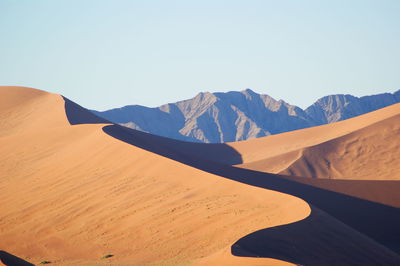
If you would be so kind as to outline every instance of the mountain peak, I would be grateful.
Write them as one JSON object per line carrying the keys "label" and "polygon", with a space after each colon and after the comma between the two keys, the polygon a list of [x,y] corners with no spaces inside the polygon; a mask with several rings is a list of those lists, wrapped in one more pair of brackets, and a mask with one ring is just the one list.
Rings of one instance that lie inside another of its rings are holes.
{"label": "mountain peak", "polygon": [[207,91],[206,92],[202,92],[198,93],[194,98],[191,99],[208,99],[215,98],[215,95],[212,93]]}
{"label": "mountain peak", "polygon": [[245,95],[251,95],[249,96],[259,95],[258,93],[249,88],[246,89],[239,92]]}
{"label": "mountain peak", "polygon": [[247,89],[240,91],[243,92],[257,94],[256,92],[249,88],[245,88]]}

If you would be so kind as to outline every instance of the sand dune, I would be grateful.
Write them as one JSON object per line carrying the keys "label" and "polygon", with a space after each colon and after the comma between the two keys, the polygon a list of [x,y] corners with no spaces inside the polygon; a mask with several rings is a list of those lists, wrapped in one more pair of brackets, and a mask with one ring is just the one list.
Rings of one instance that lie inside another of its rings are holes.
{"label": "sand dune", "polygon": [[[109,124],[59,95],[23,87],[0,87],[0,249],[4,250],[0,258],[6,265],[5,254],[12,254],[32,263],[48,260],[56,264],[79,265],[113,264],[118,265],[169,264],[232,265],[337,265],[338,260],[343,265],[396,265],[400,260],[398,255],[392,251],[399,239],[395,226],[399,220],[398,211],[383,199],[372,202],[317,188],[272,175],[222,164],[239,158],[238,151],[246,160],[264,158],[264,154],[250,147],[227,145],[205,146],[173,141]],[[353,206],[366,215],[361,218],[350,214]],[[210,148],[218,151],[204,159]],[[228,154],[226,159],[212,160],[222,154]],[[351,132],[343,125],[343,136]],[[335,201],[346,208],[335,208]],[[115,255],[107,259],[100,258],[107,254]],[[376,227],[375,221],[381,222],[381,227]],[[188,147],[199,147],[195,152]],[[321,142],[329,140],[321,136]]]}
{"label": "sand dune", "polygon": [[[398,167],[400,160],[400,103],[362,116],[328,125],[267,137],[245,142],[231,143],[230,146],[234,148],[242,155],[243,163],[237,166],[260,171],[290,175],[318,178],[341,179],[400,180],[400,174]],[[259,146],[257,152],[252,148]]]}
{"label": "sand dune", "polygon": [[[290,175],[338,179],[380,179],[393,180],[400,179],[400,173],[399,169],[400,161],[400,114],[384,120],[362,129],[324,143],[304,149],[300,158],[283,171],[281,173]],[[312,167],[305,167],[305,165],[312,165]],[[400,110],[400,105],[398,105],[398,110]]]}
{"label": "sand dune", "polygon": [[326,125],[303,129],[265,137],[243,141],[229,143],[229,146],[233,147],[242,157],[242,163],[248,163],[258,161],[270,157],[297,150],[303,148],[316,145],[348,134],[376,123],[398,115],[400,114],[400,104],[395,104],[370,113],[353,118]]}

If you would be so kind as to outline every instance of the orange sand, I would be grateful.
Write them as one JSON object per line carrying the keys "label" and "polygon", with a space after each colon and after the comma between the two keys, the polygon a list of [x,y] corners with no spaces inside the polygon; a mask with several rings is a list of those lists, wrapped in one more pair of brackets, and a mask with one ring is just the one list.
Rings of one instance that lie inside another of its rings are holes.
{"label": "orange sand", "polygon": [[244,168],[273,173],[317,178],[338,179],[400,180],[399,166],[400,162],[400,104],[397,104],[357,117],[332,124],[325,125],[241,142],[229,143],[229,145],[239,152],[243,159],[243,163],[237,166]]}
{"label": "orange sand", "polygon": [[[194,263],[200,265],[294,265],[288,262],[271,258],[254,258],[233,256],[230,251],[232,244],[243,237],[260,229],[297,224],[303,234],[317,230],[328,230],[329,238],[339,246],[351,239],[359,241],[366,245],[359,250],[355,246],[348,252],[365,252],[365,257],[372,251],[381,252],[383,258],[393,255],[382,246],[363,236],[302,200],[290,195],[229,180],[128,144],[106,134],[102,129],[107,124],[92,124],[70,125],[66,116],[64,99],[59,95],[23,87],[0,87],[0,249],[33,263],[48,260],[56,264],[75,265],[113,264],[118,265],[182,265]],[[255,162],[290,152],[292,161],[299,156],[298,150],[350,135],[357,130],[391,120],[399,106],[385,108],[379,115],[365,115],[354,123],[343,121],[334,126],[329,125],[255,140],[229,144],[242,154],[245,163]],[[378,202],[398,207],[398,199],[387,199],[378,193],[373,197]],[[360,197],[369,197],[363,188],[350,191]],[[315,240],[315,246],[329,245],[323,237]],[[104,254],[114,254],[113,258],[101,259]],[[334,250],[327,249],[326,254],[334,256]],[[209,146],[196,145],[206,152]],[[191,152],[181,150],[185,155]],[[155,147],[162,144],[154,142]]]}

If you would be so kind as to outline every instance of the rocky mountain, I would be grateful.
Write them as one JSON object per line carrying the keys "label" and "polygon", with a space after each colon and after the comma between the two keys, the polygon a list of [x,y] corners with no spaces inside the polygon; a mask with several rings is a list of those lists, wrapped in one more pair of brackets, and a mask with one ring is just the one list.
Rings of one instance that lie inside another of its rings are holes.
{"label": "rocky mountain", "polygon": [[334,122],[352,117],[376,110],[400,101],[400,90],[392,94],[387,93],[357,98],[351,95],[332,95],[321,98],[305,110],[280,100],[278,101],[267,95],[259,94],[249,89],[239,92],[235,91],[224,93],[200,93],[193,98],[175,103],[171,103],[155,108],[133,105],[113,109],[101,112],[93,111],[97,115],[113,122],[135,129],[166,137],[189,141],[211,143],[230,142],[265,136]]}
{"label": "rocky mountain", "polygon": [[304,111],[312,118],[315,123],[319,125],[336,122],[342,120],[354,117],[400,102],[400,90],[392,94],[386,93],[362,97],[358,98],[351,95],[342,95],[344,94],[326,96],[318,100]]}

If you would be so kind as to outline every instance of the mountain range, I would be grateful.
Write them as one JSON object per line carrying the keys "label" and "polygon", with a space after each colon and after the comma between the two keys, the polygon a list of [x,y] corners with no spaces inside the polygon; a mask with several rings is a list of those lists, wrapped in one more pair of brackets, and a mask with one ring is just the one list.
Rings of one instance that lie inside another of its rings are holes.
{"label": "mountain range", "polygon": [[278,101],[266,94],[259,94],[250,89],[240,91],[234,91],[223,93],[218,93],[203,92],[190,99],[174,103],[170,103],[154,108],[137,105],[133,105],[102,111],[91,111],[97,115],[115,123],[134,129],[157,135],[186,141],[210,143],[218,143],[238,141],[266,136],[335,122],[357,116],[400,102],[400,90],[393,93],[386,93],[361,97],[344,94],[331,95],[321,98],[304,110],[297,106],[289,104],[282,100]]}

